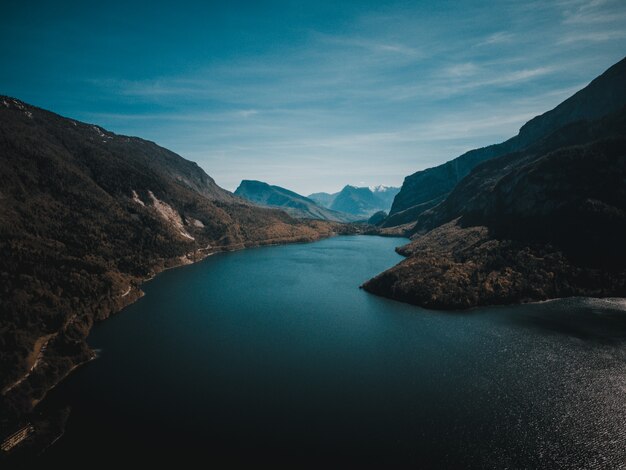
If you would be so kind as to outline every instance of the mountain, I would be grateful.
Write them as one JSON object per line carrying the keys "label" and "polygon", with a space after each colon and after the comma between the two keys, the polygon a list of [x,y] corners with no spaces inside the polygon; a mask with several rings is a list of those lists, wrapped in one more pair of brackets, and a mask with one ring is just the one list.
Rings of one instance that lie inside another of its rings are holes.
{"label": "mountain", "polygon": [[316,240],[349,228],[332,222],[294,219],[283,211],[257,207],[221,188],[197,165],[149,141],[115,134],[98,126],[71,120],[5,96],[0,96],[0,305],[0,428],[21,419],[60,380],[78,365],[95,357],[85,340],[94,322],[108,317],[141,296],[141,282],[166,268],[191,263],[215,252],[259,245]]}
{"label": "mountain", "polygon": [[365,216],[368,217],[380,209],[380,201],[370,189],[366,187],[360,188],[348,185],[343,188],[336,196],[331,205],[331,209],[352,214]]}
{"label": "mountain", "polygon": [[[596,121],[579,121],[565,126],[534,143],[522,151],[513,153],[482,163],[460,182],[442,203],[422,213],[411,231],[415,234],[423,234],[434,228],[461,217],[469,221],[497,226],[500,234],[506,225],[518,225],[524,220],[524,231],[536,233],[540,230],[557,230],[553,224],[570,223],[574,221],[556,220],[552,206],[562,207],[567,197],[583,206],[583,190],[591,180],[594,174],[608,170],[619,172],[619,168],[602,167],[599,146],[594,147],[598,155],[598,168],[591,168],[590,174],[570,173],[578,167],[562,168],[561,172],[571,178],[578,177],[580,181],[571,187],[569,193],[555,186],[557,181],[541,175],[546,180],[538,184],[534,181],[527,181],[536,190],[550,190],[550,193],[541,193],[542,201],[534,201],[535,194],[516,193],[517,200],[512,199],[511,189],[507,185],[511,180],[526,172],[532,171],[539,178],[539,171],[536,167],[546,156],[566,148],[587,148],[592,144],[626,136],[626,106],[620,110]],[[541,220],[541,225],[531,224],[522,212],[522,208],[530,208],[533,203],[543,203],[546,207],[541,209],[541,213],[550,213],[550,219]],[[527,190],[520,181],[515,180],[515,190]],[[556,169],[541,167],[542,171],[548,169],[556,171]],[[613,180],[606,175],[608,184]],[[575,211],[577,207],[571,207],[571,211]],[[507,212],[502,211],[508,205]],[[601,185],[600,179],[596,184]],[[548,188],[548,184],[554,185]]]}
{"label": "mountain", "polygon": [[465,308],[488,304],[503,304],[572,296],[626,296],[626,144],[626,106],[597,121],[583,120],[563,126],[520,152],[513,152],[485,162],[477,167],[459,183],[443,202],[421,214],[413,231],[412,241],[398,250],[407,259],[363,285],[370,292],[430,308]]}
{"label": "mountain", "polygon": [[384,211],[379,211],[375,213],[368,219],[367,223],[371,225],[378,225],[382,224],[387,217],[389,215]]}
{"label": "mountain", "polygon": [[360,218],[367,219],[375,213],[381,211],[388,211],[394,199],[400,188],[383,186],[383,185],[372,187],[358,187],[347,185],[340,192],[332,194],[324,193],[315,193],[308,196],[311,199],[323,206],[333,210],[354,215]]}
{"label": "mountain", "polygon": [[349,222],[354,221],[358,218],[349,214],[342,213],[328,209],[317,204],[312,200],[296,193],[278,186],[274,186],[263,182],[251,180],[243,180],[235,192],[236,195],[254,203],[262,206],[278,208],[283,210],[295,218],[327,220],[341,222]]}
{"label": "mountain", "polygon": [[587,86],[551,110],[527,122],[520,130],[518,135],[502,143],[470,151],[453,160],[433,168],[420,171],[406,177],[401,189],[392,206],[389,217],[384,226],[389,227],[416,221],[421,213],[438,204],[446,197],[459,181],[481,162],[523,149],[567,124],[582,120],[595,120],[611,112],[619,110],[626,102],[626,58],[611,67]]}
{"label": "mountain", "polygon": [[317,193],[313,193],[306,197],[316,202],[319,205],[326,208],[330,208],[334,199],[338,193],[331,194],[323,192],[319,192]]}
{"label": "mountain", "polygon": [[381,201],[383,209],[382,210],[388,211],[391,207],[396,196],[399,192],[401,188],[382,185],[377,186],[369,187],[370,191],[372,191],[377,198]]}

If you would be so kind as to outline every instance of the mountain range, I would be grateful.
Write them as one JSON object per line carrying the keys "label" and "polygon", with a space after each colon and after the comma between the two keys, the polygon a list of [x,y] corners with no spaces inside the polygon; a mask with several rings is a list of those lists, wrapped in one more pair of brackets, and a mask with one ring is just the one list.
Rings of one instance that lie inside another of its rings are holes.
{"label": "mountain range", "polygon": [[384,225],[405,224],[403,230],[413,241],[397,250],[408,259],[364,284],[364,289],[377,294],[431,308],[464,308],[488,304],[504,304],[578,295],[591,296],[626,296],[626,135],[626,62],[625,58],[551,111],[533,119],[523,126],[518,135],[504,143],[467,153],[452,162],[408,176]]}
{"label": "mountain range", "polygon": [[396,195],[400,190],[400,188],[392,187],[381,185],[373,187],[359,187],[347,185],[339,192],[330,194],[322,192],[311,194],[307,197],[322,206],[335,211],[351,214],[359,217],[363,219],[367,219],[377,212],[382,211],[389,212]]}
{"label": "mountain range", "polygon": [[0,289],[0,423],[16,420],[42,399],[48,390],[75,367],[94,357],[85,340],[94,322],[105,318],[141,296],[141,283],[166,268],[191,263],[215,252],[260,245],[315,240],[354,228],[328,221],[295,219],[283,211],[259,207],[221,188],[199,166],[156,144],[139,138],[115,134],[98,126],[68,119],[7,96],[0,96]]}
{"label": "mountain range", "polygon": [[[245,179],[234,194],[222,189],[197,165],[150,141],[113,133],[99,126],[68,119],[7,96],[0,96],[0,302],[0,426],[39,419],[31,410],[54,385],[79,365],[95,357],[85,340],[92,326],[142,296],[141,283],[165,269],[198,261],[215,252],[269,244],[311,241],[341,233],[402,234],[411,241],[397,250],[407,259],[363,284],[368,292],[429,308],[462,309],[481,305],[514,303],[570,296],[626,296],[626,74],[625,58],[557,107],[527,122],[516,136],[500,144],[470,151],[447,163],[407,176],[402,188],[345,186],[339,193],[316,193],[305,197],[283,188]],[[379,228],[342,223],[367,219]]]}
{"label": "mountain range", "polygon": [[332,210],[318,204],[313,200],[281,187],[254,180],[243,180],[236,190],[234,194],[254,203],[262,206],[282,209],[293,217],[303,219],[313,219],[326,220],[340,222],[350,222],[358,220],[358,216],[353,215]]}

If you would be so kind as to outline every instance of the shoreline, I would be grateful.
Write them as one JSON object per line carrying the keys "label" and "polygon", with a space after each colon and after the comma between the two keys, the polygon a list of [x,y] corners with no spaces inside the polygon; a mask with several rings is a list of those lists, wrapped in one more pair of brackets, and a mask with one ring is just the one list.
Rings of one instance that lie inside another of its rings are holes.
{"label": "shoreline", "polygon": [[[43,412],[48,415],[50,410],[41,411],[49,393],[58,386],[73,373],[82,366],[96,359],[98,355],[90,346],[87,339],[94,325],[107,320],[110,316],[119,314],[127,307],[146,295],[141,286],[167,270],[198,263],[215,254],[222,253],[240,251],[247,249],[296,244],[308,244],[343,235],[378,235],[367,231],[359,228],[352,233],[348,230],[344,233],[334,230],[312,238],[298,236],[291,239],[275,238],[266,240],[240,243],[222,246],[205,247],[189,253],[162,261],[162,265],[156,267],[150,277],[138,280],[130,278],[130,287],[121,295],[112,296],[109,300],[117,302],[116,307],[112,308],[106,316],[98,318],[94,315],[90,315],[90,323],[84,332],[83,342],[89,353],[89,358],[72,364],[47,386],[38,397],[25,397],[30,403],[30,407],[22,413],[22,418],[37,415],[35,414]],[[37,453],[41,453],[44,448],[48,448],[53,444],[46,439],[46,430],[39,431],[35,430],[36,441],[43,440],[45,444],[43,448],[38,446]],[[50,338],[58,335],[78,317],[75,313],[60,329],[46,336]],[[47,360],[60,357],[55,355],[45,356],[40,357],[39,365],[46,365]],[[28,379],[33,369],[29,369],[20,382]],[[11,390],[19,384],[11,384],[11,388],[6,390],[7,394]],[[44,423],[49,419],[43,416]],[[57,434],[55,441],[59,439]],[[3,391],[2,396],[6,396]]]}
{"label": "shoreline", "polygon": [[[116,308],[111,310],[105,318],[98,319],[94,318],[85,335],[83,340],[90,352],[90,357],[86,360],[75,363],[46,388],[41,396],[34,398],[30,398],[31,407],[25,414],[34,413],[36,409],[45,399],[49,392],[55,388],[77,369],[97,358],[96,353],[87,342],[88,335],[95,324],[107,320],[110,316],[118,314],[144,296],[145,292],[140,288],[143,284],[152,280],[165,271],[198,263],[215,254],[219,253],[239,251],[246,249],[295,244],[302,244],[311,243],[337,236],[342,234],[334,231],[314,239],[303,239],[299,237],[292,240],[284,239],[270,239],[266,242],[262,241],[258,242],[240,243],[230,245],[211,247],[211,251],[205,251],[209,248],[200,248],[195,252],[189,253],[163,261],[163,266],[154,271],[151,276],[131,285],[123,295],[113,297],[109,300],[121,300],[121,304]],[[11,384],[2,391],[3,396],[29,377],[33,369],[32,367],[16,382]],[[44,336],[50,338],[59,334],[67,325],[65,323],[59,330]],[[38,362],[44,363],[46,359],[43,355]],[[40,350],[37,355],[41,354]]]}
{"label": "shoreline", "polygon": [[43,402],[49,393],[59,385],[70,375],[77,369],[84,365],[93,361],[98,357],[96,352],[92,350],[92,354],[91,357],[74,365],[52,386],[46,389],[42,397],[37,399],[33,399],[32,406],[33,411],[39,404]]}
{"label": "shoreline", "polygon": [[[134,295],[123,296],[126,301],[118,309],[111,311],[110,315],[121,313],[124,308],[131,305],[146,294],[141,288],[143,284],[148,282],[163,272],[172,269],[198,263],[215,254],[220,253],[240,251],[246,249],[276,246],[284,246],[294,244],[308,244],[344,235],[375,235],[371,233],[344,234],[334,232],[328,235],[311,240],[300,240],[275,243],[270,242],[264,243],[239,244],[220,247],[216,247],[210,252],[203,253],[191,260],[187,255],[170,259],[169,262],[178,261],[178,263],[164,267],[156,272],[150,277],[133,286],[129,293]],[[559,298],[522,302],[511,304],[477,306],[469,309],[458,310],[442,309],[427,309],[435,310],[439,313],[472,313],[481,308],[499,308],[509,306],[518,306],[530,304],[538,304],[557,301],[565,299],[587,299],[593,301],[603,301],[611,303],[616,303],[620,306],[626,305],[626,297],[596,297],[573,296]],[[66,371],[49,387],[45,391],[42,396],[32,400],[31,412],[42,412],[40,407],[46,400],[50,392],[58,386],[80,367],[98,358],[97,350],[92,349],[86,340],[96,322],[105,321],[107,317],[93,321],[89,328],[84,340],[91,354],[88,359],[75,363]],[[56,434],[53,442],[45,440],[45,447],[36,449],[39,454],[54,445],[63,435]],[[41,431],[38,436],[38,440],[44,440],[46,431]],[[182,258],[188,259],[186,263]],[[35,434],[39,433],[36,428]],[[424,311],[424,308],[417,306]]]}

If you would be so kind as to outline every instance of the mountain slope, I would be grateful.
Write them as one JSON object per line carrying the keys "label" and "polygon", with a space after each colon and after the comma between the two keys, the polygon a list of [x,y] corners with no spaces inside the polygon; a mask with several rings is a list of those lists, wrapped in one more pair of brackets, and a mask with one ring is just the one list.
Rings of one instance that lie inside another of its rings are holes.
{"label": "mountain slope", "polygon": [[357,215],[365,216],[369,217],[380,209],[380,201],[369,188],[364,187],[360,188],[348,185],[341,190],[334,199],[331,205],[331,209]]}
{"label": "mountain slope", "polygon": [[392,205],[396,195],[399,193],[400,189],[399,187],[394,187],[382,185],[377,185],[379,186],[369,187],[370,191],[372,191],[379,201],[381,201],[381,206],[385,208],[384,210],[389,210]]}
{"label": "mountain slope", "polygon": [[319,192],[317,193],[313,193],[307,196],[307,198],[312,200],[319,205],[326,208],[330,208],[334,199],[338,193],[331,194],[323,192]]}
{"label": "mountain slope", "polygon": [[443,200],[461,179],[465,177],[471,170],[481,162],[523,149],[554,131],[568,124],[581,120],[595,120],[626,105],[626,58],[611,67],[587,86],[569,98],[552,110],[534,118],[522,126],[518,135],[502,143],[470,151],[453,160],[433,168],[420,171],[406,177],[400,192],[396,197],[390,212],[390,216],[384,225],[388,227],[402,224],[416,220],[420,213],[434,206]]}
{"label": "mountain slope", "polygon": [[363,285],[370,292],[432,308],[463,308],[487,304],[500,304],[578,295],[593,296],[626,296],[626,138],[626,107],[595,122],[582,121],[565,126],[524,151],[511,153],[483,163],[464,178],[445,201],[420,215],[414,231],[413,241],[399,250],[407,259]]}
{"label": "mountain slope", "polygon": [[99,127],[70,120],[11,98],[0,96],[0,293],[0,424],[13,422],[45,395],[46,391],[77,365],[94,356],[84,341],[94,321],[103,319],[140,297],[140,282],[165,268],[193,262],[217,251],[264,244],[314,240],[344,229],[341,225],[319,221],[298,221],[281,211],[256,207],[222,189],[195,164],[153,143],[138,138],[116,135]]}
{"label": "mountain slope", "polygon": [[[519,200],[512,201],[509,194],[500,193],[509,179],[516,177],[522,171],[532,167],[547,154],[566,147],[583,146],[592,143],[626,135],[626,107],[619,111],[596,121],[580,121],[561,128],[519,152],[515,152],[480,164],[465,178],[460,182],[442,203],[422,213],[411,232],[418,234],[426,232],[431,229],[462,216],[467,221],[487,222],[503,227],[506,221],[514,216],[497,211],[506,204],[511,204],[510,210],[521,205],[528,204],[528,198],[521,195]],[[581,188],[585,187],[588,179],[603,168],[597,168],[588,175],[582,174],[569,176],[582,178],[579,184]],[[552,194],[544,194],[546,204],[557,197],[556,188],[551,188]],[[574,198],[578,197],[578,191],[572,186],[572,192],[569,196]],[[571,168],[563,168],[562,173],[566,175]],[[558,194],[561,199],[568,194]],[[517,212],[515,217],[522,217]],[[535,230],[544,227],[531,228]]]}
{"label": "mountain slope", "polygon": [[297,218],[327,220],[341,222],[348,222],[356,220],[356,217],[328,209],[320,206],[312,200],[287,189],[277,186],[270,185],[264,182],[249,180],[243,180],[235,191],[235,195],[257,204],[268,207],[272,207],[282,209],[293,217]]}

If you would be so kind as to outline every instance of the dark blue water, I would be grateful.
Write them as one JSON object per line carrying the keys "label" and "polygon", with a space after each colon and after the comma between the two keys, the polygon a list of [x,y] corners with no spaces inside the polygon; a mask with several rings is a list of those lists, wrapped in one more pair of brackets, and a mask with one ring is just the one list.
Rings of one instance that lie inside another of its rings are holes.
{"label": "dark blue water", "polygon": [[626,301],[573,299],[522,306],[490,308],[458,313],[434,312],[372,296],[357,287],[364,281],[401,260],[393,248],[406,240],[348,235],[310,244],[262,248],[212,256],[202,263],[166,272],[144,286],[146,296],[94,329],[88,343],[101,351],[99,359],[80,369],[52,393],[48,402],[73,406],[65,435],[43,458],[64,465],[87,462],[200,458],[202,463],[409,464],[424,468],[615,468],[626,464]]}

